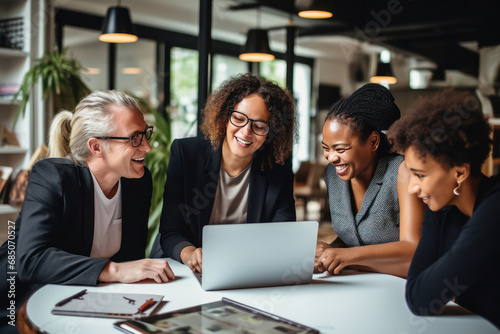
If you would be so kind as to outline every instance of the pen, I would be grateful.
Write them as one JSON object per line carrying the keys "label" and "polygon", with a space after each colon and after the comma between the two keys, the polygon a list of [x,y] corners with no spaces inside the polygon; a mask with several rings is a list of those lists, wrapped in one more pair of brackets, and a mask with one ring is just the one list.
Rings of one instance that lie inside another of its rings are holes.
{"label": "pen", "polygon": [[149,299],[143,304],[138,308],[138,313],[142,313],[143,312],[150,306],[154,303],[154,299],[152,298]]}
{"label": "pen", "polygon": [[59,307],[64,305],[73,299],[83,296],[86,293],[87,289],[85,289],[73,295],[62,300],[55,305]]}

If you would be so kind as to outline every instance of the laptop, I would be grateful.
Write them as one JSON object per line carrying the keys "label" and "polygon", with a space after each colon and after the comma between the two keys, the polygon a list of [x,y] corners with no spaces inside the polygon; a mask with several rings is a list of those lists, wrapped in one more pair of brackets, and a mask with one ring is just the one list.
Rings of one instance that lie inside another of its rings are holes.
{"label": "laptop", "polygon": [[203,273],[196,275],[201,285],[204,290],[215,290],[299,284],[310,283],[312,279],[318,228],[318,221],[299,221],[297,222],[262,223],[208,225],[203,228],[203,248],[202,259]]}

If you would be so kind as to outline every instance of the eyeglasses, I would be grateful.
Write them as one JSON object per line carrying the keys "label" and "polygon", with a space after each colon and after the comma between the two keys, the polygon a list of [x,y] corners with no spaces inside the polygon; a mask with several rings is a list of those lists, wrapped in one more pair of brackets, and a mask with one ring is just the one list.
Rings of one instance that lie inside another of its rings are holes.
{"label": "eyeglasses", "polygon": [[153,126],[147,126],[145,130],[130,137],[95,137],[96,139],[109,140],[130,140],[132,147],[137,147],[141,145],[144,138],[145,137],[148,142],[152,135],[153,131]]}
{"label": "eyeglasses", "polygon": [[251,121],[251,129],[253,133],[259,136],[263,136],[267,134],[270,128],[268,123],[260,120],[255,120],[251,119],[245,114],[238,111],[232,110],[230,116],[230,121],[234,126],[238,127],[242,127],[246,126]]}

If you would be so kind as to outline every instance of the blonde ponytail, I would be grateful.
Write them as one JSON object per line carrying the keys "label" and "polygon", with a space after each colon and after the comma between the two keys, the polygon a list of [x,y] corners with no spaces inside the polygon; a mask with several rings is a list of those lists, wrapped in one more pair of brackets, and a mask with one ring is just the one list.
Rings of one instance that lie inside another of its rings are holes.
{"label": "blonde ponytail", "polygon": [[71,133],[71,120],[73,115],[70,111],[64,110],[58,113],[54,118],[51,124],[49,132],[48,157],[57,157],[70,158],[69,141]]}

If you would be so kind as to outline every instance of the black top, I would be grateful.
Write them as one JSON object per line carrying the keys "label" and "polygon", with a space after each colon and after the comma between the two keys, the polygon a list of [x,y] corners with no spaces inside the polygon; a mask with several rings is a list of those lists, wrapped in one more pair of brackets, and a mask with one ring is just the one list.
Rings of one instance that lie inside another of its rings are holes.
{"label": "black top", "polygon": [[[16,310],[20,308],[28,297],[43,283],[94,285],[98,284],[98,277],[109,260],[89,257],[93,243],[94,223],[94,186],[90,171],[87,167],[75,166],[70,160],[58,158],[43,159],[35,164],[30,174],[23,206],[15,224],[9,224],[16,229],[10,231],[11,237],[0,247],[0,332],[5,331],[1,323],[11,319],[6,316],[11,311],[6,308],[12,306],[11,302],[15,301]],[[118,262],[137,260],[144,258],[147,241],[149,208],[151,203],[152,181],[150,172],[145,168],[145,175],[138,179],[121,178],[122,212],[122,236],[120,249],[110,260]],[[15,279],[15,296],[10,294],[12,279]]]}
{"label": "black top", "polygon": [[[42,160],[35,164],[30,174],[24,203],[15,225],[16,231],[16,263],[13,271],[17,271],[21,280],[27,282],[44,283],[96,285],[101,271],[110,260],[90,257],[93,242],[94,226],[94,187],[90,171],[87,167],[76,166],[68,159],[54,158]],[[151,200],[152,182],[150,172],[145,168],[145,175],[138,179],[121,178],[122,212],[122,234],[120,250],[110,259],[117,262],[144,259],[148,230],[147,225]],[[7,242],[0,250],[0,262],[3,266],[7,254],[5,250]]]}
{"label": "black top", "polygon": [[489,179],[483,176],[481,180],[472,216],[468,218],[454,206],[448,206],[436,212],[426,209],[423,225],[422,236],[416,251],[408,273],[406,288],[406,300],[411,311],[415,314],[422,315],[435,314],[449,301],[455,298],[457,303],[491,321],[496,327],[500,329],[500,261],[500,243],[498,239],[500,235],[500,183],[498,179]]}
{"label": "black top", "polygon": [[[222,155],[221,148],[214,150],[210,142],[202,138],[185,138],[172,141],[171,155],[167,171],[164,199],[159,231],[161,236],[160,240],[163,251],[167,256],[180,261],[180,253],[183,248],[190,245],[197,247],[202,247],[202,230],[209,222],[219,179],[219,173]],[[293,193],[293,174],[290,160],[286,161],[284,165],[275,165],[272,169],[266,168],[262,171],[260,158],[258,152],[252,163],[248,197],[247,223],[296,221],[296,217]]]}

